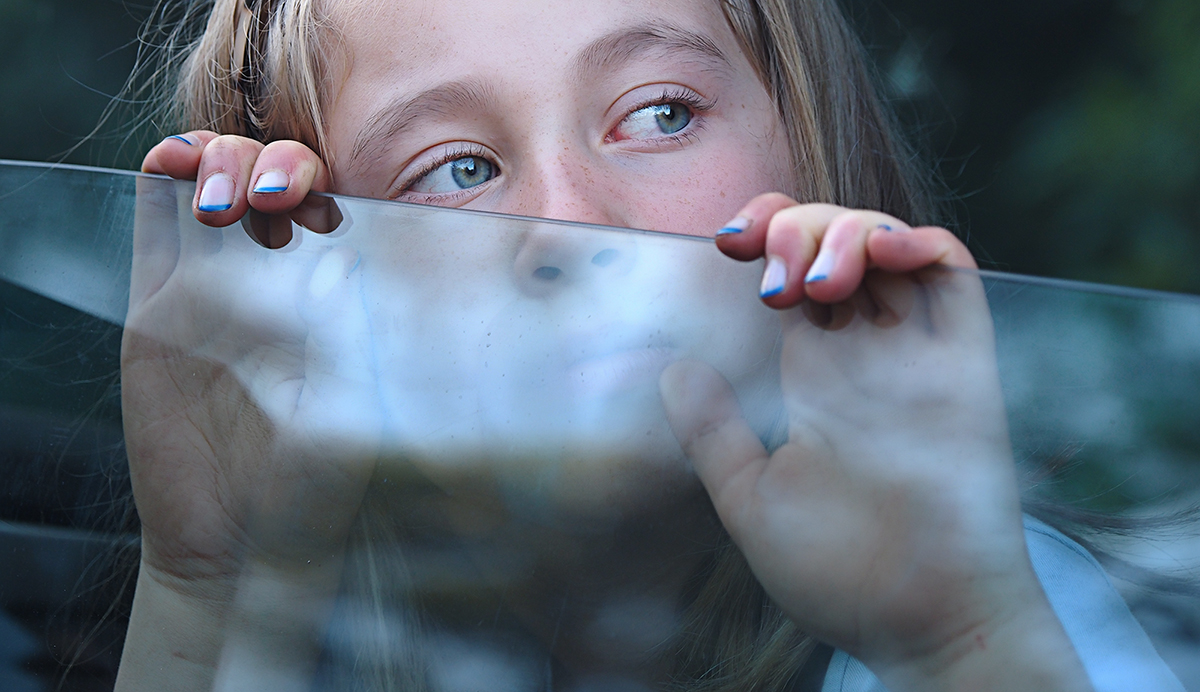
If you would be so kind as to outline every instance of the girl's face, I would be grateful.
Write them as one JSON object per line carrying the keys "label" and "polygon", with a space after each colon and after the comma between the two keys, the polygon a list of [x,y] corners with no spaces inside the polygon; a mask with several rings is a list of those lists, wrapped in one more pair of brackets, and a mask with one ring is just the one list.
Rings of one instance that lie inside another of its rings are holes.
{"label": "girl's face", "polygon": [[[608,225],[711,236],[755,194],[791,188],[789,148],[774,106],[714,0],[455,0],[345,0],[330,8],[343,49],[330,74],[341,84],[327,107],[328,159],[339,193]],[[381,239],[383,263],[394,267],[374,293],[385,297],[380,342],[385,398],[406,434],[442,449],[484,431],[556,449],[554,464],[518,464],[481,453],[466,468],[450,469],[437,460],[428,471],[478,476],[481,466],[492,468],[505,488],[536,488],[540,497],[574,512],[663,505],[663,488],[698,488],[662,414],[656,380],[670,358],[693,357],[715,365],[743,393],[772,389],[763,380],[779,321],[755,299],[755,268],[728,260],[709,247],[689,243],[678,258],[658,254],[653,243],[634,250],[616,234],[562,237],[552,229],[459,233],[463,246],[449,248],[434,241],[433,220],[423,233],[405,235],[402,243]],[[442,349],[444,363],[409,343],[414,334]],[[562,274],[556,279],[536,274],[549,268]],[[582,257],[583,274],[575,272],[574,254]],[[411,312],[402,296],[418,296]],[[630,260],[601,264],[606,255]],[[512,504],[532,508],[533,497]],[[423,405],[410,405],[418,391]],[[446,418],[420,422],[420,415]]]}
{"label": "girl's face", "polygon": [[384,0],[334,3],[331,10],[344,50],[332,74],[343,76],[327,110],[331,166],[339,193],[710,236],[756,193],[791,189],[789,149],[772,101],[738,45],[715,0],[556,0],[550,3],[521,0]]}

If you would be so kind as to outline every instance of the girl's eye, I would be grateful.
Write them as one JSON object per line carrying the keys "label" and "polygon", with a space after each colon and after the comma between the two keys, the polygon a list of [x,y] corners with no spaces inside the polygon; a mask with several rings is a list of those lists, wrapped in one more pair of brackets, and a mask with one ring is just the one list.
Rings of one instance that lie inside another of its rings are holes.
{"label": "girl's eye", "polygon": [[408,187],[406,191],[430,194],[443,194],[457,192],[478,186],[496,177],[498,173],[497,167],[489,160],[480,156],[470,155],[455,158],[440,165],[426,173]]}
{"label": "girl's eye", "polygon": [[677,134],[688,126],[693,117],[692,109],[684,103],[671,102],[644,107],[629,114],[618,126],[615,133],[619,139],[648,139]]}

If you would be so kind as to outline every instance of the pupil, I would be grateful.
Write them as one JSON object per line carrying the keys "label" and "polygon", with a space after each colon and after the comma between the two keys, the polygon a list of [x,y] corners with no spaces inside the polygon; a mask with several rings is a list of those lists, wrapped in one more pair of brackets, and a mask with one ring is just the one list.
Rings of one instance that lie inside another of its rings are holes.
{"label": "pupil", "polygon": [[455,160],[451,164],[451,175],[455,184],[461,188],[465,189],[479,185],[491,179],[493,175],[491,163],[481,158],[472,156]]}
{"label": "pupil", "polygon": [[689,124],[691,118],[690,113],[686,107],[679,107],[679,104],[664,104],[656,108],[655,117],[661,131],[666,134],[673,134],[681,130]]}

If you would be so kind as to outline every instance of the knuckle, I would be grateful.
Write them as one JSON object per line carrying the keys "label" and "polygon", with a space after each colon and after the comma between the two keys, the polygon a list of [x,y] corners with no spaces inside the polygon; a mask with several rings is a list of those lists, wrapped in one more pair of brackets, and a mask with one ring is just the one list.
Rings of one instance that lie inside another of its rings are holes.
{"label": "knuckle", "polygon": [[206,147],[211,141],[219,136],[216,132],[209,130],[193,130],[183,133],[183,134],[189,137],[194,137],[201,148]]}
{"label": "knuckle", "polygon": [[844,210],[836,213],[827,225],[831,228],[848,228],[865,227],[870,213],[862,210]]}
{"label": "knuckle", "polygon": [[302,162],[316,158],[316,154],[308,147],[303,143],[293,140],[277,140],[266,145],[265,152],[270,152],[271,156],[295,159]]}
{"label": "knuckle", "polygon": [[290,140],[275,140],[264,145],[264,154],[269,153],[273,155],[277,155],[290,153],[295,150],[294,142]]}
{"label": "knuckle", "polygon": [[290,140],[279,140],[266,145],[259,157],[256,169],[277,168],[287,170],[300,179],[311,179],[319,177],[322,170],[323,163],[314,151],[301,142]]}
{"label": "knuckle", "polygon": [[801,234],[808,230],[804,220],[808,214],[803,205],[795,205],[779,211],[772,217],[768,227],[768,237],[792,234]]}
{"label": "knuckle", "polygon": [[254,140],[235,135],[218,135],[209,142],[205,150],[205,155],[233,159],[242,159],[258,155],[264,146]]}
{"label": "knuckle", "polygon": [[798,205],[801,209],[805,210],[804,213],[823,218],[831,218],[845,212],[852,211],[846,207],[837,204],[817,202]]}
{"label": "knuckle", "polygon": [[912,227],[904,220],[889,214],[881,212],[872,212],[871,220],[873,221],[873,225],[878,226],[886,225],[887,226],[898,226],[910,228]]}
{"label": "knuckle", "polygon": [[231,149],[236,147],[238,139],[234,136],[230,135],[219,135],[212,138],[209,142],[207,148],[211,151],[222,151]]}
{"label": "knuckle", "polygon": [[762,203],[771,206],[794,206],[798,203],[794,199],[784,193],[775,191],[776,192],[770,192],[760,196],[759,199]]}

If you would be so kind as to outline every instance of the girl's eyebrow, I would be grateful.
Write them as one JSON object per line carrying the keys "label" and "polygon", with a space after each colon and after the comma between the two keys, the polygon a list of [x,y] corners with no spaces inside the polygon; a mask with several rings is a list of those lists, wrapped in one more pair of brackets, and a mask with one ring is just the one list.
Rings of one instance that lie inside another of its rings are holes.
{"label": "girl's eyebrow", "polygon": [[617,68],[622,64],[643,56],[687,58],[708,64],[711,68],[726,72],[733,71],[733,66],[724,53],[712,39],[702,34],[665,23],[650,22],[616,30],[595,40],[582,50],[573,61],[576,72],[582,76],[588,73],[600,73]]}
{"label": "girl's eyebrow", "polygon": [[465,79],[445,82],[413,95],[404,95],[393,100],[370,117],[355,139],[350,158],[350,168],[357,166],[362,155],[373,143],[394,139],[418,120],[486,109],[495,102],[495,96],[489,87],[476,79]]}
{"label": "girl's eyebrow", "polygon": [[[643,56],[695,61],[720,72],[733,73],[733,65],[713,40],[701,34],[665,23],[645,23],[618,29],[591,42],[572,59],[572,68],[583,82],[589,75],[600,74]],[[445,82],[410,96],[401,96],[393,100],[370,117],[355,139],[348,164],[351,171],[367,163],[363,156],[373,144],[394,139],[420,120],[451,116],[456,113],[485,111],[497,101],[492,89],[477,78]]]}

